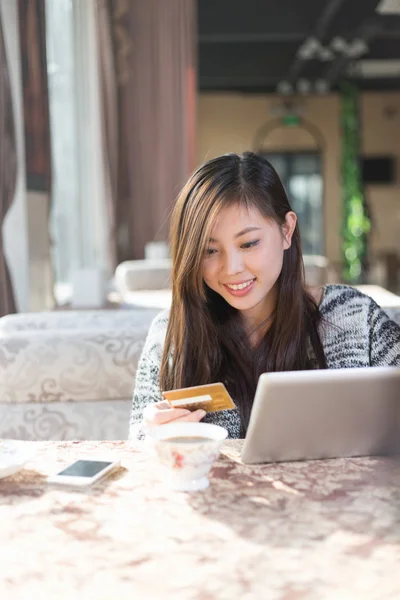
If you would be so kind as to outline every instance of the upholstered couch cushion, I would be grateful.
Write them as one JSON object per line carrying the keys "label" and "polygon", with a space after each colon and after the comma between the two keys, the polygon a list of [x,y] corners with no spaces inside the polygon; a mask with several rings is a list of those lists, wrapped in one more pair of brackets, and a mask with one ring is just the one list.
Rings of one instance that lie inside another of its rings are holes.
{"label": "upholstered couch cushion", "polygon": [[134,328],[109,330],[72,330],[15,332],[0,336],[0,403],[41,402],[75,402],[109,399],[123,399],[131,397],[137,364],[147,334],[149,323],[143,323]]}
{"label": "upholstered couch cushion", "polygon": [[0,319],[0,438],[43,440],[92,439],[124,439],[128,435],[131,400],[139,357],[151,322],[159,310],[143,309],[144,310],[62,311],[9,315]]}
{"label": "upholstered couch cushion", "polygon": [[127,439],[129,432],[129,421],[132,402],[130,397],[124,400],[107,400],[91,402],[66,402],[36,403],[0,404],[0,438],[9,439],[36,440],[114,440]]}
{"label": "upholstered couch cushion", "polygon": [[144,307],[140,310],[69,310],[47,311],[32,313],[22,313],[4,316],[0,320],[0,336],[10,332],[17,332],[59,330],[69,329],[92,330],[97,331],[106,329],[110,330],[114,330],[124,329],[128,330],[137,328],[139,326],[150,324],[152,319],[160,312],[157,308]]}

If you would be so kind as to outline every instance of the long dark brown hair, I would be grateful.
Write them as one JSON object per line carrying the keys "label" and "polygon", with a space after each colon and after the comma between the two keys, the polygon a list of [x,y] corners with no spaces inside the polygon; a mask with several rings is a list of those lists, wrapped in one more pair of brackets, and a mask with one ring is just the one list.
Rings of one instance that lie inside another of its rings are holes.
{"label": "long dark brown hair", "polygon": [[160,375],[161,390],[167,390],[223,381],[237,404],[241,420],[243,435],[247,429],[249,418],[258,378],[263,372],[303,370],[313,368],[326,368],[326,359],[318,331],[318,324],[321,319],[317,304],[305,289],[304,270],[298,226],[294,230],[291,246],[284,253],[282,270],[277,283],[277,302],[272,323],[258,347],[252,347],[239,312],[205,284],[202,275],[202,264],[213,224],[221,209],[236,204],[256,208],[265,218],[272,219],[282,228],[287,212],[292,210],[285,190],[275,170],[265,158],[250,152],[240,154],[227,154],[206,162],[191,177],[179,195],[172,215],[170,237],[172,257],[172,303],[165,342]]}

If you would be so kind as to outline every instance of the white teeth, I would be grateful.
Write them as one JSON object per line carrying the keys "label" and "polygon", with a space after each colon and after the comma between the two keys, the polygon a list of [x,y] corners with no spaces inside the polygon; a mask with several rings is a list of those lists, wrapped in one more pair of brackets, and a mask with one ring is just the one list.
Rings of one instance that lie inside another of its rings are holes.
{"label": "white teeth", "polygon": [[231,285],[227,284],[227,288],[228,287],[233,290],[241,290],[248,287],[254,280],[253,278],[251,281],[245,282],[241,284],[235,285]]}

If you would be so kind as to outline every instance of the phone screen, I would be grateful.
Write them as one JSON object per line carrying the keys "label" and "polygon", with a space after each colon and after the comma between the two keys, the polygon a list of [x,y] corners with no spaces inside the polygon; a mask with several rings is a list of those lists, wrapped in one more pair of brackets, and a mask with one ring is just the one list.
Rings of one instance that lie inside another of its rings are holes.
{"label": "phone screen", "polygon": [[113,463],[109,462],[101,461],[78,460],[56,475],[62,476],[81,477],[89,478],[93,477]]}

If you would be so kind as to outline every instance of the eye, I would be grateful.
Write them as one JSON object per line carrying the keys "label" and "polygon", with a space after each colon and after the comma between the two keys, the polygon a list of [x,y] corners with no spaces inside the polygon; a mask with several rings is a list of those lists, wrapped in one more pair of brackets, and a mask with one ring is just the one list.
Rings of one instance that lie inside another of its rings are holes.
{"label": "eye", "polygon": [[253,240],[255,241],[248,242],[241,245],[241,248],[245,249],[249,249],[258,245],[260,241],[261,240]]}
{"label": "eye", "polygon": [[217,251],[216,249],[211,248],[207,248],[205,254],[207,255],[205,256],[210,256],[214,255]]}

